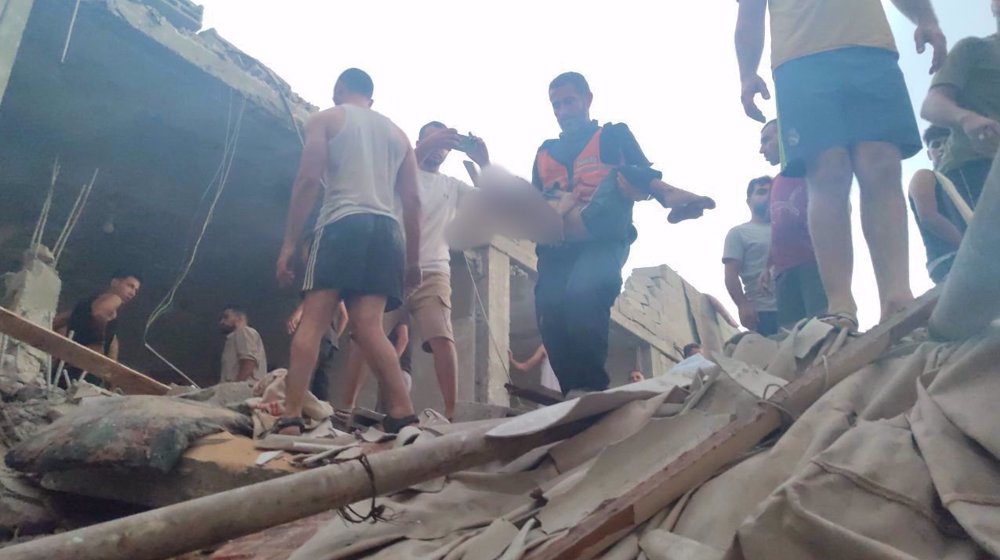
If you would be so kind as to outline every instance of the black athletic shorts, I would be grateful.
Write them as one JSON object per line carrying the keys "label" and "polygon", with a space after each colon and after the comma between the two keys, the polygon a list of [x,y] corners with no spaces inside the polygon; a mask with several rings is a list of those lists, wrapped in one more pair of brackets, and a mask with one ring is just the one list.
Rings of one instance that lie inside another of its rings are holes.
{"label": "black athletic shorts", "polygon": [[390,311],[400,306],[402,302],[405,260],[403,237],[399,223],[394,218],[372,214],[352,214],[322,227],[317,233],[311,248],[302,288],[303,292],[318,290],[337,290],[341,298],[347,300],[360,295],[381,295],[387,297],[386,310]]}

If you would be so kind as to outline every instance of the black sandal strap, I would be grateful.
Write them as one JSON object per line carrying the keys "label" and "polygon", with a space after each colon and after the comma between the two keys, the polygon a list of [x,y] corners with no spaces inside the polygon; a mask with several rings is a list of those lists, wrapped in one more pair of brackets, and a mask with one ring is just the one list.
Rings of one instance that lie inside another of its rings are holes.
{"label": "black sandal strap", "polygon": [[298,427],[303,433],[306,429],[306,425],[304,419],[301,417],[282,417],[275,421],[275,422],[269,431],[272,433],[277,434],[279,431],[289,427]]}
{"label": "black sandal strap", "polygon": [[397,434],[405,427],[411,425],[418,424],[419,420],[418,416],[412,415],[401,418],[396,418],[386,415],[382,422],[383,427],[386,433]]}

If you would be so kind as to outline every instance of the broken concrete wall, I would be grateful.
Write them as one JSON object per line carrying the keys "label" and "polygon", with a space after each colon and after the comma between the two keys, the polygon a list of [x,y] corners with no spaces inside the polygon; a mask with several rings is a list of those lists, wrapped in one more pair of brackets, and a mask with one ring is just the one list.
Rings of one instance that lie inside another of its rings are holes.
{"label": "broken concrete wall", "polygon": [[[284,320],[297,301],[294,293],[279,292],[273,279],[274,262],[281,240],[288,190],[295,173],[301,143],[293,121],[301,121],[311,108],[286,90],[288,85],[271,76],[251,57],[239,55],[211,33],[203,37],[177,28],[142,3],[129,0],[81,2],[64,64],[60,60],[75,3],[52,0],[37,0],[25,27],[0,112],[0,185],[5,199],[0,208],[0,271],[16,270],[39,213],[56,155],[63,164],[49,223],[61,225],[79,188],[98,167],[102,171],[58,268],[65,282],[59,310],[106,287],[112,270],[129,265],[145,273],[140,295],[122,311],[120,334],[122,361],[167,381],[182,381],[142,346],[142,335],[147,317],[177,277],[198,234],[218,185],[218,170],[228,169],[228,178],[187,283],[178,291],[173,310],[151,329],[150,343],[202,385],[216,381],[221,338],[216,325],[217,314],[225,303],[240,303],[249,307],[252,321],[268,342],[269,355],[279,366],[288,354]],[[58,235],[54,225],[44,233],[48,243]]]}
{"label": "broken concrete wall", "polygon": [[[16,272],[3,275],[0,279],[0,288],[3,294],[0,305],[20,316],[39,325],[52,325],[62,284],[53,266],[51,253],[43,246],[34,251],[26,251],[22,268]],[[49,354],[7,336],[0,335],[0,376],[20,384],[42,386],[47,383],[46,378],[52,368],[52,360]]]}

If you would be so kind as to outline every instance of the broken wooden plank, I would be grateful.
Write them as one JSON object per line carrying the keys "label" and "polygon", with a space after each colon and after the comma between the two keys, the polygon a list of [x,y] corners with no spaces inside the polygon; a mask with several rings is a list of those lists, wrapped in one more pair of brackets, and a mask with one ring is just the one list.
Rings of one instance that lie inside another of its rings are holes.
{"label": "broken wooden plank", "polygon": [[51,330],[31,322],[0,306],[0,332],[45,352],[56,358],[101,378],[113,387],[118,388],[127,394],[165,395],[169,390],[168,386],[132,369]]}
{"label": "broken wooden plank", "polygon": [[563,395],[559,392],[545,387],[538,384],[528,383],[517,384],[511,383],[506,383],[505,387],[510,395],[519,397],[544,406],[555,404],[563,401]]}
{"label": "broken wooden plank", "polygon": [[603,504],[572,529],[530,553],[527,558],[534,560],[593,558],[626,534],[693,488],[707,481],[721,469],[752,449],[766,436],[781,426],[781,410],[786,410],[797,417],[829,389],[851,374],[882,355],[905,335],[926,323],[937,301],[939,290],[933,289],[910,306],[854,341],[829,358],[813,365],[798,379],[788,385],[769,400],[771,404],[759,404],[753,414],[734,421],[664,468],[626,491],[619,497]]}
{"label": "broken wooden plank", "polygon": [[375,495],[397,492],[419,483],[496,460],[511,460],[537,447],[558,441],[577,433],[589,425],[589,418],[580,422],[560,426],[522,437],[506,439],[486,438],[487,428],[436,438],[429,441],[368,456],[366,461],[349,461],[275,479],[119,519],[5,548],[0,556],[5,560],[49,560],[55,558],[72,558],[76,560],[158,560],[206,547],[365,499]]}

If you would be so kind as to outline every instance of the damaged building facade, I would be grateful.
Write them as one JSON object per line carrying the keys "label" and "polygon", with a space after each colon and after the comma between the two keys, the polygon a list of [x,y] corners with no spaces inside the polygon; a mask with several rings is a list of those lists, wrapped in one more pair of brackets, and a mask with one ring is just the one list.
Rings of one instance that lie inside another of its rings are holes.
{"label": "damaged building facade", "polygon": [[[288,353],[284,323],[296,295],[277,291],[271,275],[299,150],[298,126],[312,110],[265,68],[209,31],[199,33],[198,10],[187,2],[119,0],[0,0],[0,193],[0,250],[7,289],[0,314],[4,367],[45,369],[52,359],[70,359],[112,381],[122,395],[81,382],[68,391],[0,385],[0,534],[0,559],[336,560],[357,558],[526,559],[824,560],[830,558],[980,559],[1000,557],[1000,411],[1000,322],[999,154],[948,281],[862,334],[812,318],[769,339],[752,332],[733,336],[714,303],[665,266],[634,270],[612,310],[610,369],[615,387],[528,411],[508,393],[507,349],[523,356],[538,344],[532,302],[535,262],[532,245],[505,239],[452,257],[453,310],[461,364],[461,398],[514,416],[454,423],[429,410],[420,411],[420,424],[389,435],[375,426],[338,432],[327,413],[316,429],[300,437],[268,433],[273,401],[236,382],[197,390],[164,384],[181,380],[142,343],[148,320],[193,263],[170,308],[149,330],[148,345],[204,385],[215,382],[217,308],[228,302],[252,302],[251,314],[275,359]],[[122,360],[156,381],[52,334],[47,327],[55,310],[103,287],[111,268],[136,264],[146,271],[143,292],[124,314]],[[436,390],[427,355],[414,351],[417,407],[436,406]],[[674,367],[683,345],[693,340],[709,351]],[[82,185],[95,184],[83,213],[74,212]],[[654,378],[624,384],[629,369],[637,366]],[[52,515],[68,497],[73,511],[88,519]],[[102,517],[91,515],[111,500],[119,509]],[[57,159],[59,174],[50,203],[45,202]]]}
{"label": "damaged building facade", "polygon": [[[215,324],[223,304],[243,304],[265,342],[272,367],[284,366],[289,342],[284,323],[298,296],[276,288],[273,271],[301,146],[300,126],[316,108],[301,99],[275,73],[210,30],[201,31],[200,7],[184,0],[4,0],[0,9],[0,179],[0,271],[19,271],[40,219],[56,161],[59,168],[41,244],[55,245],[84,185],[97,178],[55,268],[59,277],[46,286],[45,304],[21,305],[17,312],[37,322],[104,288],[112,271],[125,266],[142,271],[144,280],[139,297],[123,310],[119,334],[122,362],[165,383],[184,383],[174,366],[202,386],[216,383],[222,339]],[[510,406],[507,384],[537,385],[538,372],[509,374],[508,351],[527,356],[540,344],[533,311],[534,253],[531,244],[498,238],[491,246],[452,255],[453,313],[460,364],[459,400]],[[666,266],[635,271],[613,310],[612,345],[608,366],[614,384],[623,384],[634,367],[654,376],[680,360],[680,348],[692,340],[717,349],[732,331],[707,299]],[[414,402],[419,408],[440,406],[430,356],[414,350]],[[367,383],[361,403],[374,404],[374,383]]]}

